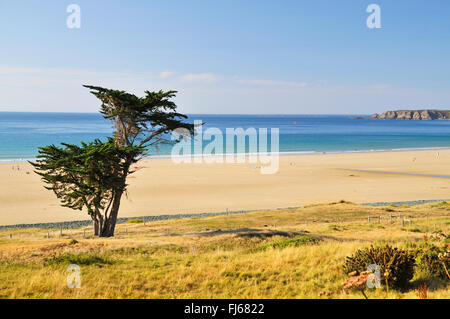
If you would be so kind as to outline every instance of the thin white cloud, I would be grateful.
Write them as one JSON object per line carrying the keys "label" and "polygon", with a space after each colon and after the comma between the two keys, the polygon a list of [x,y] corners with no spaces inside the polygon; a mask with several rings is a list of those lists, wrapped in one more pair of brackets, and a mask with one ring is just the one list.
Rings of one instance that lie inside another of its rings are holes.
{"label": "thin white cloud", "polygon": [[165,79],[169,77],[170,77],[175,74],[175,72],[165,71],[164,71],[160,73],[159,77],[163,79]]}
{"label": "thin white cloud", "polygon": [[[240,77],[227,77],[211,73],[183,74],[176,73],[166,79],[161,78],[159,73],[107,70],[109,71],[56,68],[35,68],[0,66],[0,111],[46,111],[69,112],[98,112],[99,101],[81,85],[88,84],[124,90],[141,96],[145,90],[178,90],[176,101],[181,113],[289,113],[293,114],[310,113],[336,113],[367,114],[385,111],[388,106],[404,107],[421,106],[436,108],[444,108],[449,106],[450,94],[449,90],[407,88],[379,83],[371,85],[332,85],[318,81],[313,82],[262,80]],[[216,81],[220,81],[220,86],[210,84]]]}
{"label": "thin white cloud", "polygon": [[247,85],[258,86],[280,87],[304,87],[308,86],[308,82],[283,81],[271,80],[260,80],[256,79],[250,80],[238,79],[234,81],[239,84],[243,84]]}
{"label": "thin white cloud", "polygon": [[201,73],[197,74],[188,74],[180,76],[179,78],[182,82],[193,83],[193,82],[210,83],[215,82],[219,80],[219,76],[211,73]]}

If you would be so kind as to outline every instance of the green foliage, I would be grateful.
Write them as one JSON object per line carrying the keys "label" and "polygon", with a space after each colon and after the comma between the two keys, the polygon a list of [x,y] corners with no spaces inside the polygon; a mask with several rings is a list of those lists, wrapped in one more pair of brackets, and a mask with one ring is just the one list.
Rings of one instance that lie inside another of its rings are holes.
{"label": "green foliage", "polygon": [[90,143],[81,142],[81,146],[63,143],[61,148],[54,145],[39,148],[38,160],[32,164],[45,183],[49,185],[45,188],[53,191],[60,200],[63,206],[78,210],[86,208],[93,221],[95,235],[107,237],[113,236],[122,195],[126,190],[126,180],[129,174],[132,174],[131,165],[143,157],[149,146],[156,146],[160,143],[171,143],[164,135],[177,129],[180,138],[193,135],[195,132],[193,124],[182,122],[188,117],[176,112],[176,104],[171,100],[175,95],[176,91],[161,91],[155,92],[145,91],[145,96],[141,98],[123,91],[106,89],[101,87],[91,86],[85,86],[102,102],[101,113],[113,123],[114,136],[103,142],[97,139]]}
{"label": "green foliage", "polygon": [[128,223],[143,223],[143,220],[138,218],[134,218],[136,219],[130,219],[129,218]]}
{"label": "green foliage", "polygon": [[355,252],[353,256],[347,258],[343,266],[344,273],[350,273],[355,271],[359,273],[366,271],[368,266],[372,264],[378,265],[380,268],[382,278],[388,280],[389,284],[400,288],[406,286],[413,277],[415,260],[414,255],[405,250],[403,250],[387,245],[383,247],[377,247],[371,246],[370,248],[360,249]]}
{"label": "green foliage", "polygon": [[419,270],[423,271],[431,277],[449,278],[446,271],[450,271],[450,251],[448,247],[442,246],[437,246],[430,244],[425,247],[421,247],[415,251],[416,259],[416,263]]}
{"label": "green foliage", "polygon": [[296,247],[309,244],[315,244],[319,242],[319,239],[316,238],[308,235],[304,235],[302,236],[281,241],[276,241],[264,244],[258,247],[261,249],[274,248],[281,249],[292,246]]}
{"label": "green foliage", "polygon": [[36,173],[41,176],[43,181],[49,185],[46,189],[52,190],[61,201],[63,206],[78,210],[86,207],[90,215],[101,209],[105,208],[106,204],[111,200],[115,191],[124,191],[126,186],[123,182],[122,175],[124,160],[129,157],[134,158],[145,150],[141,147],[128,147],[120,148],[116,146],[113,139],[103,142],[97,139],[93,142],[89,143],[82,142],[80,146],[62,143],[63,147],[58,147],[54,145],[39,148],[39,153],[37,163],[31,163],[36,169]]}
{"label": "green foliage", "polygon": [[61,255],[45,258],[42,259],[46,265],[55,265],[64,264],[71,265],[69,264],[84,265],[108,265],[113,264],[113,261],[95,254],[80,255],[70,254],[59,254]]}
{"label": "green foliage", "polygon": [[415,250],[421,248],[429,246],[427,245],[429,244],[425,241],[421,240],[422,241],[411,241],[405,242],[405,247],[411,250]]}
{"label": "green foliage", "polygon": [[133,145],[142,146],[155,145],[159,143],[170,143],[170,141],[162,137],[163,134],[168,133],[181,128],[185,129],[185,134],[190,135],[194,133],[194,125],[181,121],[188,116],[176,112],[177,105],[169,99],[175,97],[176,91],[169,91],[165,92],[161,90],[156,92],[145,91],[145,96],[141,98],[121,90],[113,90],[95,86],[85,85],[102,103],[100,112],[108,119],[112,121],[115,129],[114,138],[118,145],[125,146],[129,146]]}
{"label": "green foliage", "polygon": [[336,202],[331,202],[330,205],[345,204],[354,204],[353,202],[347,201],[343,199],[341,200],[340,200]]}

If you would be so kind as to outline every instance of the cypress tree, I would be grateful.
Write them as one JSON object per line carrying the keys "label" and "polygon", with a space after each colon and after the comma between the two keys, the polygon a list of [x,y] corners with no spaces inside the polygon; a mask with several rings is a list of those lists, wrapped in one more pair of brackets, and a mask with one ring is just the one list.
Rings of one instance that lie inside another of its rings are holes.
{"label": "cypress tree", "polygon": [[39,153],[36,163],[31,163],[46,184],[45,188],[53,191],[60,200],[62,206],[78,210],[86,209],[93,222],[95,235],[102,237],[113,237],[122,195],[126,192],[127,186],[126,181],[128,176],[134,172],[130,167],[148,153],[150,146],[157,146],[162,143],[173,143],[166,136],[179,127],[190,135],[194,135],[194,125],[184,121],[188,116],[176,112],[177,105],[171,100],[177,92],[173,91],[161,91],[155,92],[145,91],[145,97],[138,97],[125,91],[113,90],[95,86],[86,86],[101,102],[100,114],[112,122],[113,130],[113,136],[104,142],[97,139],[89,143],[81,142],[80,146],[64,143],[59,146],[52,145],[39,148]]}

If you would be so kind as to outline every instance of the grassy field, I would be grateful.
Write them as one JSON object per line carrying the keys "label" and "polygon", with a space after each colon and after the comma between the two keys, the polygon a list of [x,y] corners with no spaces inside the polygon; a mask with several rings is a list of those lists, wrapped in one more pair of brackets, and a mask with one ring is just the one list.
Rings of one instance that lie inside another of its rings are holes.
{"label": "grassy field", "polygon": [[[366,207],[344,202],[319,205],[312,205],[297,209],[253,212],[245,214],[141,223],[139,219],[118,226],[115,239],[90,238],[91,228],[64,230],[62,237],[59,230],[33,229],[0,230],[0,298],[363,298],[359,291],[343,291],[342,284],[349,277],[340,269],[346,257],[359,248],[388,243],[397,247],[406,248],[425,239],[433,240],[435,233],[450,234],[450,204],[438,203],[410,207],[406,206]],[[384,288],[365,290],[368,298],[418,298],[417,288],[426,281],[428,288],[428,298],[450,298],[449,281],[432,278],[418,272],[405,290],[390,290],[388,296]],[[70,263],[81,266],[81,288],[70,289],[66,287],[67,267]],[[412,219],[412,225],[401,223],[401,218]]]}

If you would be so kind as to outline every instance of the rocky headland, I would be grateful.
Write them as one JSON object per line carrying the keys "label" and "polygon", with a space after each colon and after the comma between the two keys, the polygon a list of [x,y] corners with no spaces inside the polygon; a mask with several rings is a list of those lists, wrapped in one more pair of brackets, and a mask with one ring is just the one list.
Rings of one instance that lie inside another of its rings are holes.
{"label": "rocky headland", "polygon": [[395,120],[450,120],[450,110],[398,110],[396,111],[387,111],[381,114],[375,114],[369,117],[369,119]]}

